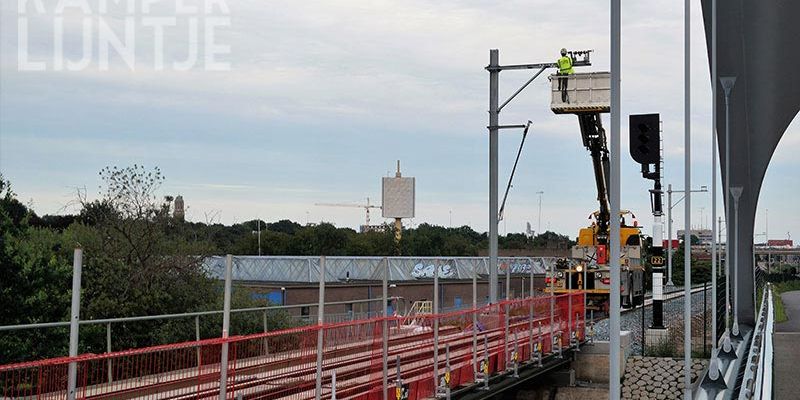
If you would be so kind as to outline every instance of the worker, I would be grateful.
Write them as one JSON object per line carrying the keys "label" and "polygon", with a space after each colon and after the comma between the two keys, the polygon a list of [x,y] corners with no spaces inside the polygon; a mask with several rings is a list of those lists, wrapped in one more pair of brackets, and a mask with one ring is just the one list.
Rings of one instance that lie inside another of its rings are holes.
{"label": "worker", "polygon": [[[566,76],[570,75],[574,73],[573,66],[573,62],[572,58],[568,56],[566,48],[562,48],[560,52],[562,56],[557,60],[557,65],[559,69],[557,74],[560,76]],[[567,92],[568,82],[568,78],[559,78],[558,81],[559,90],[561,91],[562,102],[569,103],[569,97]]]}

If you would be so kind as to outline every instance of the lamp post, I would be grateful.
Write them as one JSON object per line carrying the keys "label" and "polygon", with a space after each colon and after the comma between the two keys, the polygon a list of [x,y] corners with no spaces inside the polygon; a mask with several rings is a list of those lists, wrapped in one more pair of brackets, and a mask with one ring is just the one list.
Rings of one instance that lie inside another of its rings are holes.
{"label": "lamp post", "polygon": [[767,250],[767,274],[771,274],[771,247],[769,243],[769,229],[768,231],[769,226],[768,209],[765,210],[766,214],[765,239],[765,242]]}
{"label": "lamp post", "polygon": [[[672,277],[672,225],[673,221],[672,216],[672,208],[685,199],[685,195],[679,199],[673,204],[672,201],[672,192],[686,192],[683,189],[673,190],[670,183],[667,190],[668,205],[667,209],[668,231],[667,250],[668,272],[668,280],[666,284],[668,286],[673,286]],[[707,192],[707,185],[703,185],[698,189],[689,190],[689,192]]]}
{"label": "lamp post", "polygon": [[738,204],[744,188],[738,185],[737,187],[731,187],[731,196],[733,197],[734,205],[734,239],[732,249],[733,254],[734,278],[734,300],[732,328],[732,333],[735,337],[739,336],[738,315],[738,246],[739,248],[738,239]]}
{"label": "lamp post", "polygon": [[[726,213],[725,218],[727,230],[730,226],[728,224],[730,220],[730,203],[727,197],[730,195],[730,95],[736,81],[736,77],[720,77],[720,82],[723,88],[725,101],[725,164],[724,187],[723,192],[727,198],[724,201]],[[726,292],[725,296],[726,314],[725,318],[726,324],[726,332],[729,337],[730,305],[730,272],[729,263],[732,246],[731,245],[730,235],[726,235],[725,260]],[[726,351],[730,346],[726,341]]]}

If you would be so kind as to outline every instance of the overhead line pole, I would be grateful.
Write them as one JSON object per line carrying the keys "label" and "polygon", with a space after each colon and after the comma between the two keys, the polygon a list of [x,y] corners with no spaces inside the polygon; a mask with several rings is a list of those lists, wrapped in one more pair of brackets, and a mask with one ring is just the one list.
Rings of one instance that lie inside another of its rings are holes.
{"label": "overhead line pole", "polygon": [[[489,90],[489,123],[488,127],[489,135],[489,230],[488,234],[489,248],[489,301],[496,304],[498,300],[498,273],[497,269],[498,253],[498,224],[499,220],[498,197],[499,169],[499,139],[498,135],[500,129],[527,129],[531,124],[505,125],[499,125],[499,115],[500,111],[547,69],[557,67],[557,63],[539,63],[531,64],[499,65],[499,49],[490,49],[489,65],[485,68],[490,73]],[[499,73],[503,70],[533,70],[538,70],[534,76],[527,81],[504,102],[500,106],[499,99]],[[592,50],[575,52],[574,54],[583,55],[584,59],[575,61],[573,66],[591,66],[589,54]]]}
{"label": "overhead line pole", "polygon": [[489,194],[489,295],[491,303],[497,303],[498,275],[497,267],[498,249],[498,215],[499,145],[498,130],[499,118],[499,50],[491,48],[490,53],[489,74],[490,72],[489,99]]}

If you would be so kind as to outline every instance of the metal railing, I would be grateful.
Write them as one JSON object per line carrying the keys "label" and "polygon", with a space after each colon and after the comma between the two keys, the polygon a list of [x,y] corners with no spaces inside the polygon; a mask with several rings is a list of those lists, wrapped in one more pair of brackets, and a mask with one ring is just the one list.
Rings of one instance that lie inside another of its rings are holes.
{"label": "metal railing", "polygon": [[[768,283],[762,297],[762,302],[748,356],[738,400],[744,400],[770,398],[772,393],[771,374],[767,382],[765,374],[772,371],[772,328],[774,321],[774,311],[772,305],[772,288]],[[769,358],[768,364],[766,361],[768,354]]]}
{"label": "metal railing", "polygon": [[[517,376],[525,369],[542,367],[542,361],[563,360],[585,340],[585,322],[582,318],[583,293],[577,293],[509,300],[454,312],[425,314],[412,326],[404,326],[400,316],[381,316],[369,319],[335,323],[323,323],[249,335],[223,337],[100,354],[90,354],[0,366],[0,398],[69,398],[78,400],[95,397],[106,398],[232,398],[243,397],[302,400],[335,398],[333,393],[344,398],[382,398],[381,393],[395,393],[398,388],[409,392],[408,400],[428,399],[438,394],[449,399],[452,389],[477,385],[480,377],[483,387],[496,384],[490,377]],[[67,396],[67,368],[72,364],[76,372],[71,398]],[[388,381],[389,368],[398,370],[398,381]]]}
{"label": "metal railing", "polygon": [[[141,316],[110,318],[102,319],[80,320],[78,325],[98,325],[127,322],[155,320],[164,320],[216,315],[221,315],[225,312],[222,310],[205,311]],[[69,327],[70,323],[69,321],[24,324],[0,326],[0,331],[7,331],[61,327]],[[273,310],[283,310],[307,307],[317,307],[319,303],[310,303],[306,304],[282,305],[234,309],[230,310],[230,314],[250,312],[265,312]],[[368,299],[341,301],[326,302],[326,305],[334,305],[357,304],[381,302],[383,298]],[[406,304],[406,298],[394,296],[389,298]]]}
{"label": "metal railing", "polygon": [[761,304],[756,320],[756,326],[751,330],[745,329],[740,336],[733,335],[728,331],[722,335],[719,344],[717,356],[720,364],[719,378],[714,380],[708,370],[694,393],[694,398],[702,400],[711,399],[729,399],[736,398],[740,400],[762,399],[772,399],[772,388],[773,348],[772,341],[774,322],[774,314],[772,284],[765,284],[761,299]]}
{"label": "metal railing", "polygon": [[[200,317],[219,316],[224,315],[224,309],[192,312],[154,315],[82,320],[78,321],[79,326],[104,325],[106,329],[105,340],[105,353],[112,353],[112,343],[114,338],[112,325],[146,321],[164,321],[194,318],[194,340],[201,340],[201,330]],[[318,302],[309,304],[280,305],[234,309],[230,310],[231,314],[262,313],[263,327],[263,333],[280,327],[269,327],[268,322],[268,313],[306,308],[310,310],[318,306]],[[377,311],[363,312],[327,313],[325,317],[325,323],[336,323],[381,317],[382,313],[379,306]],[[23,324],[0,326],[0,333],[29,330],[60,328],[69,327],[70,321]],[[298,326],[314,324],[318,321],[310,315],[295,315],[287,313],[288,320],[291,321],[290,326]],[[374,298],[372,299],[364,299],[326,302],[326,306],[345,305],[353,305],[373,303],[381,303],[384,298]],[[407,308],[407,303],[405,298],[397,296],[388,297],[397,307],[398,312],[405,315]]]}
{"label": "metal railing", "polygon": [[[542,355],[563,361],[563,354],[576,349],[585,339],[586,325],[583,292],[512,299],[478,307],[476,264],[472,272],[472,306],[463,310],[443,312],[439,303],[439,279],[442,272],[434,272],[432,309],[412,326],[401,326],[401,316],[388,314],[389,300],[404,301],[401,297],[388,297],[389,263],[383,262],[382,297],[357,302],[381,301],[382,311],[366,315],[368,319],[357,320],[354,313],[335,314],[330,323],[324,308],[333,304],[352,304],[356,301],[326,302],[324,279],[319,281],[319,300],[316,304],[256,307],[231,310],[233,256],[227,255],[225,265],[224,310],[79,321],[80,298],[74,299],[70,335],[70,356],[0,366],[0,397],[53,396],[72,400],[98,395],[113,398],[122,393],[171,393],[180,397],[198,395],[224,398],[261,391],[266,398],[329,398],[334,373],[336,374],[336,392],[343,396],[376,391],[386,393],[390,388],[388,377],[390,355],[402,368],[400,379],[411,381],[415,399],[427,398],[436,393],[449,393],[450,387],[479,382],[486,388],[492,375],[516,375],[522,365],[541,366]],[[110,324],[146,320],[194,318],[222,313],[221,337],[138,348],[124,351],[78,354],[79,324],[106,324],[110,343]],[[231,314],[279,310],[304,306],[301,315],[311,314],[312,307],[317,308],[316,322],[284,328],[244,335],[231,333]],[[66,322],[5,326],[4,331],[66,326]],[[77,249],[73,293],[80,294],[81,252]],[[435,259],[433,271],[443,271],[448,259]],[[319,276],[326,276],[326,257],[319,257]],[[510,278],[511,268],[506,268],[506,277]]]}

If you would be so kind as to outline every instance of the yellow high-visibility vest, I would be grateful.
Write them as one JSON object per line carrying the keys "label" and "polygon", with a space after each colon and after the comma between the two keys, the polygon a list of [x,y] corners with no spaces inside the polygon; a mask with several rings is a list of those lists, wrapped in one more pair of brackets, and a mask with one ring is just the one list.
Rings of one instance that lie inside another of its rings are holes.
{"label": "yellow high-visibility vest", "polygon": [[558,67],[561,74],[572,74],[574,73],[572,60],[571,58],[567,56],[562,56],[564,57],[559,58],[557,62]]}

